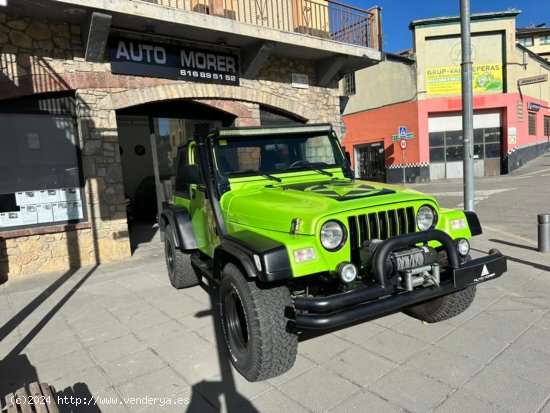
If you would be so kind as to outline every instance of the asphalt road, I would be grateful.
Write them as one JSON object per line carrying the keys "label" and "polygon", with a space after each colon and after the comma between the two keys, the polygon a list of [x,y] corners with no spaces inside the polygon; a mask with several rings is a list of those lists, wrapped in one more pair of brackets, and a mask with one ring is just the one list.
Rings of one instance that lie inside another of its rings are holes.
{"label": "asphalt road", "polygon": [[[475,178],[475,209],[480,219],[483,228],[489,228],[501,234],[503,239],[519,239],[524,243],[537,245],[537,215],[543,213],[550,213],[550,154],[547,154],[525,165],[511,174],[494,177]],[[422,184],[407,185],[407,186],[435,196],[442,207],[453,208],[463,208],[463,180],[448,180]]]}

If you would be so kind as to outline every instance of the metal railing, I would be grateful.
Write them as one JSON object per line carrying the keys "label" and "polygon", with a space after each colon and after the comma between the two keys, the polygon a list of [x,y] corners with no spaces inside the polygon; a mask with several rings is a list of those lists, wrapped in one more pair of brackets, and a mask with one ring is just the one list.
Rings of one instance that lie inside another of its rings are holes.
{"label": "metal railing", "polygon": [[363,46],[380,49],[381,30],[380,9],[376,7],[369,10],[364,10],[334,1],[320,0],[141,0],[147,2],[190,11],[202,13],[252,24],[286,31],[298,33],[359,46]]}

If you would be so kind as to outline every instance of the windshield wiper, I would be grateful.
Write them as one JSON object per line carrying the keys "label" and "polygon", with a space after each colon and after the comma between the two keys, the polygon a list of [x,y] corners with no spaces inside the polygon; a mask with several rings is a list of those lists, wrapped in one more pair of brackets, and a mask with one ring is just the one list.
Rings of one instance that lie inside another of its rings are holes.
{"label": "windshield wiper", "polygon": [[238,171],[238,173],[251,173],[262,176],[271,180],[278,182],[282,182],[282,179],[278,177],[265,173],[263,171],[252,169],[246,169],[248,170]]}
{"label": "windshield wiper", "polygon": [[319,167],[315,167],[310,163],[306,161],[298,161],[295,166],[290,165],[286,170],[298,168],[303,167],[327,176],[332,177],[334,174]]}

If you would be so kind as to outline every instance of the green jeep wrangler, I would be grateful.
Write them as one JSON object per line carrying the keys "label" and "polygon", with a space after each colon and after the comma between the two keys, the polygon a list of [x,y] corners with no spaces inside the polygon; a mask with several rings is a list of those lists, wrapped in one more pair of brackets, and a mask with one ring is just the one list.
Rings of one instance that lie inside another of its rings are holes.
{"label": "green jeep wrangler", "polygon": [[476,213],[441,208],[433,197],[402,187],[356,180],[331,125],[300,126],[267,128],[231,128],[218,130],[190,142],[179,149],[173,201],[164,205],[159,224],[164,233],[166,261],[171,284],[176,288],[195,287],[203,277],[215,286],[228,356],[235,367],[248,381],[264,380],[282,374],[291,368],[296,358],[299,332],[308,329],[330,329],[400,311],[431,324],[462,313],[473,301],[478,283],[497,278],[506,271],[506,258],[495,249],[482,259],[470,260],[469,238],[482,232]]}

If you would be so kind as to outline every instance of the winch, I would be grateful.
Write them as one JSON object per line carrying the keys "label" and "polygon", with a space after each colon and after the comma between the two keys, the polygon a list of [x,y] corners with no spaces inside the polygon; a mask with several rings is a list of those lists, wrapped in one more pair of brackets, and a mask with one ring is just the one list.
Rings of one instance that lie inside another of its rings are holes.
{"label": "winch", "polygon": [[[396,278],[401,287],[408,291],[412,291],[414,287],[425,285],[439,285],[440,279],[440,268],[438,262],[438,252],[433,248],[427,245],[421,245],[399,249],[391,252],[385,262],[385,271],[388,277],[395,276],[398,272],[400,276]],[[372,266],[373,257],[378,247],[384,241],[376,239],[364,242],[360,257],[363,265]]]}

